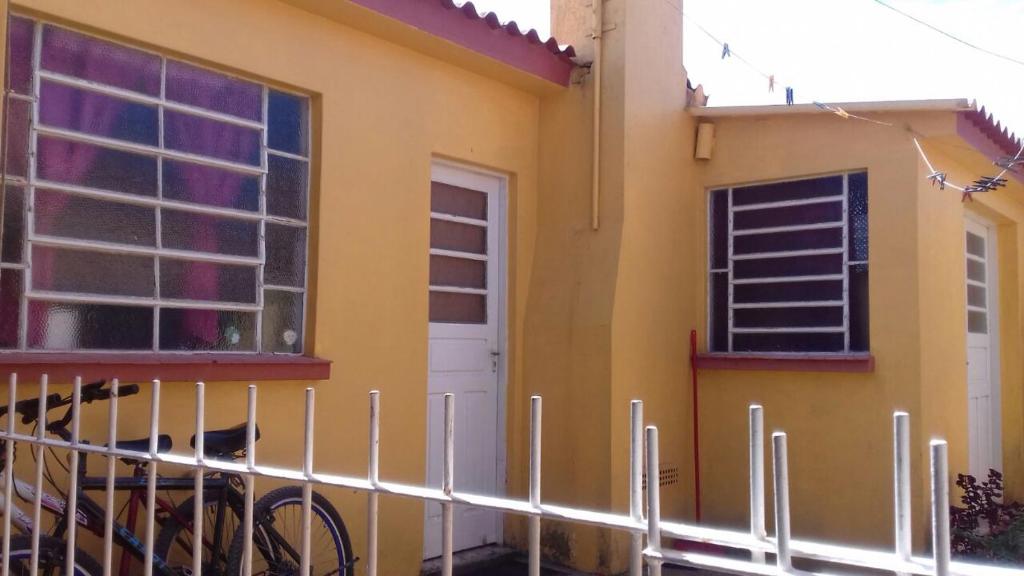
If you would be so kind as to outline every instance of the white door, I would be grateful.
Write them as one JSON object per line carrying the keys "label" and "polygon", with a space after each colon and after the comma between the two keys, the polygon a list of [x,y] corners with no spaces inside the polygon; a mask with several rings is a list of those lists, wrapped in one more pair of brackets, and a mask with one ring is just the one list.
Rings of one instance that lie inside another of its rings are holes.
{"label": "white door", "polygon": [[994,236],[988,226],[969,218],[965,223],[966,284],[967,298],[967,361],[969,472],[980,481],[987,479],[989,468],[1002,470],[1001,457],[998,377],[998,310],[996,294],[996,265]]}
{"label": "white door", "polygon": [[[442,475],[443,395],[449,391],[455,395],[455,418],[454,487],[456,491],[487,495],[498,494],[498,452],[499,380],[501,361],[500,326],[504,270],[501,240],[503,180],[497,176],[436,163],[432,169],[429,310],[427,483],[440,488]],[[498,513],[458,505],[454,511],[454,550],[460,550],[497,542],[499,522]],[[441,506],[429,502],[426,507],[424,559],[441,555]]]}

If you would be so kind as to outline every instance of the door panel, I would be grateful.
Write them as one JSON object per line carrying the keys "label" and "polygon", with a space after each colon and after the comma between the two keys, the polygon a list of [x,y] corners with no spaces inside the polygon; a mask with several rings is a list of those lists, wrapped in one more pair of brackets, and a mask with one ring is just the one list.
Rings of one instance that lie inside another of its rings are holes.
{"label": "door panel", "polygon": [[1001,470],[998,389],[997,336],[996,331],[998,308],[994,292],[996,284],[996,259],[993,254],[995,247],[991,230],[979,222],[969,219],[965,223],[965,257],[967,308],[966,338],[967,344],[967,392],[969,473],[981,481],[986,479],[990,468]]}
{"label": "door panel", "polygon": [[[443,462],[443,394],[450,392],[455,395],[455,418],[454,489],[461,492],[496,496],[499,489],[498,466],[499,372],[501,349],[499,326],[504,272],[504,262],[500,241],[502,180],[497,177],[436,164],[432,170],[431,228],[430,322],[428,354],[427,483],[440,488]],[[459,550],[497,542],[499,521],[498,513],[457,505],[454,509],[453,548]],[[424,559],[441,555],[441,505],[428,502],[425,515]]]}

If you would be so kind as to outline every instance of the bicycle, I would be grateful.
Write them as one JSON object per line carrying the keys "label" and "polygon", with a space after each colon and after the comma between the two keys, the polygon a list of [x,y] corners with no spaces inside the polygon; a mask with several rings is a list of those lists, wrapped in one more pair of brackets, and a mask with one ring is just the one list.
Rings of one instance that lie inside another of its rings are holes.
{"label": "bicycle", "polygon": [[[301,487],[285,487],[270,492],[258,500],[253,506],[253,574],[294,574],[299,564],[301,529]],[[244,483],[238,475],[212,473],[204,481],[204,504],[212,510],[203,517],[213,519],[213,527],[203,532],[213,537],[204,538],[204,572],[211,574],[240,574],[244,543],[241,530],[235,530],[229,547],[224,547],[228,533],[225,523],[233,520],[236,529],[244,513]],[[162,498],[157,498],[154,514],[161,526],[160,534],[154,541],[153,565],[155,574],[168,575],[188,573],[191,566],[191,541],[194,498],[190,497],[177,506]],[[318,547],[311,563],[314,573],[348,575],[355,563],[347,530],[337,510],[321,494],[313,493],[313,514],[319,522],[315,527],[328,534],[327,547]],[[122,550],[120,576],[128,576],[132,559],[145,560],[145,546],[135,533],[137,515],[145,500],[147,459],[120,457],[123,462],[133,466],[133,476],[115,478],[114,489],[129,491],[127,526],[114,522],[114,540]],[[102,537],[104,512],[100,505],[85,495],[85,490],[105,490],[106,478],[86,476],[86,458],[83,452],[79,468],[79,493],[76,523]],[[204,434],[204,455],[210,459],[236,459],[244,455],[246,426],[242,424],[229,429],[209,431]],[[45,508],[58,517],[51,536],[58,539],[65,533],[67,525],[66,504],[62,498],[44,494]],[[81,387],[82,404],[108,398],[114,393],[101,381]],[[172,491],[191,490],[195,487],[191,478],[157,477],[157,490]],[[15,409],[25,425],[38,420],[38,399],[16,402]],[[61,419],[45,424],[46,430],[67,441],[72,436],[67,428],[72,415],[69,408]],[[117,449],[145,454],[149,449],[150,438],[117,442]],[[46,412],[71,404],[71,398],[52,393],[47,399]],[[159,435],[157,443],[158,452],[169,452],[173,444],[169,435]],[[118,396],[129,396],[138,393],[138,385],[127,385],[118,390]],[[15,486],[24,485],[34,496],[34,489],[15,478]],[[93,559],[82,552],[84,565]],[[29,524],[22,527],[23,531],[32,532]],[[0,407],[0,417],[6,412],[6,407]]]}

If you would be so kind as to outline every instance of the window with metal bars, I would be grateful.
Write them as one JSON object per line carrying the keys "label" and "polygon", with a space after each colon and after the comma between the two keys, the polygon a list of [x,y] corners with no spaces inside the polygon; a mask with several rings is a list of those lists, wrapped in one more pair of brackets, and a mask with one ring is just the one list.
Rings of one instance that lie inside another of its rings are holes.
{"label": "window with metal bars", "polygon": [[12,15],[9,23],[8,94],[6,105],[2,255],[0,269],[0,350],[83,350],[302,353],[306,291],[308,192],[310,164],[309,98],[144,50],[111,42],[49,23]]}
{"label": "window with metal bars", "polygon": [[868,300],[868,210],[867,173],[862,171],[828,176],[712,190],[709,199],[709,346],[712,352],[764,353],[852,353],[869,351]]}

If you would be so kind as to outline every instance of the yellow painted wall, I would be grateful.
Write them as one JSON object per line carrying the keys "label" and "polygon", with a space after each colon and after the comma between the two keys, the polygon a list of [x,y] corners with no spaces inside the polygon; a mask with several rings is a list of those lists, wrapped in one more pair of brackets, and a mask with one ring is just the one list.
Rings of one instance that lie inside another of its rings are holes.
{"label": "yellow painted wall", "polygon": [[[910,411],[915,450],[912,464],[918,488],[926,475],[926,439],[935,428],[923,411],[922,385],[925,317],[933,315],[919,298],[927,272],[921,259],[919,185],[915,151],[906,132],[822,114],[755,118],[714,119],[717,138],[713,158],[703,166],[703,189],[692,190],[698,196],[715,187],[863,169],[868,170],[869,230],[870,345],[877,365],[871,374],[722,371],[702,371],[700,376],[704,503],[709,522],[739,526],[747,525],[747,406],[753,402],[764,405],[767,433],[780,430],[788,432],[794,536],[879,544],[891,541],[892,510],[891,467],[891,415],[894,410]],[[925,497],[919,488],[914,499],[916,542],[923,542]],[[916,130],[942,128],[942,117],[921,115],[911,118]]]}
{"label": "yellow painted wall", "polygon": [[[310,93],[313,97],[315,138],[311,279],[314,295],[309,313],[311,353],[333,361],[330,381],[317,382],[316,469],[359,476],[366,473],[368,391],[382,390],[382,478],[420,484],[425,478],[425,442],[430,161],[441,156],[509,173],[510,285],[509,310],[510,388],[521,389],[524,314],[533,266],[538,190],[539,93],[530,82],[502,83],[281,2],[266,0],[138,0],[131,2],[80,2],[73,0],[24,0],[12,8],[274,84]],[[304,383],[264,382],[260,384],[260,462],[298,467],[301,462],[302,399]],[[384,498],[381,507],[382,574],[417,574],[422,550],[423,505],[412,500]],[[163,430],[174,435],[178,450],[187,451],[194,394],[189,383],[164,383]],[[244,420],[244,384],[207,383],[208,428],[232,425]],[[365,557],[365,495],[325,490],[340,508],[360,557]],[[144,436],[147,430],[147,395],[123,401],[123,437]],[[103,408],[90,407],[85,436],[101,439]]]}

